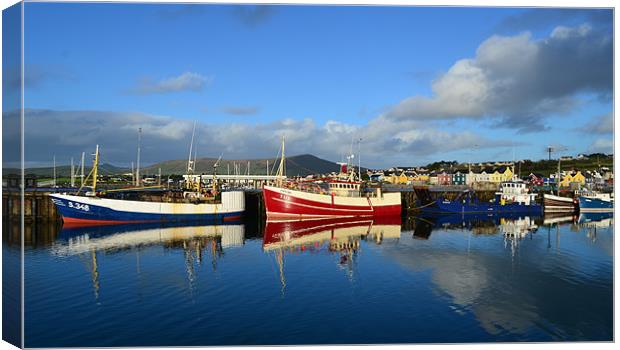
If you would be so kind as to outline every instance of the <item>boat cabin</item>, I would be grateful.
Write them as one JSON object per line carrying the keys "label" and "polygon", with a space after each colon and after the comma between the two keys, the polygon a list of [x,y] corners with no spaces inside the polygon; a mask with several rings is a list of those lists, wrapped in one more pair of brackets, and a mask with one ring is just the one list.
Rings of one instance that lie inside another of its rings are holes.
{"label": "boat cabin", "polygon": [[526,205],[530,205],[536,203],[536,198],[537,194],[533,193],[530,193],[529,189],[526,183],[522,182],[514,181],[510,181],[501,183],[501,192],[496,193],[500,198],[503,203],[517,203]]}
{"label": "boat cabin", "polygon": [[341,196],[359,196],[360,191],[361,187],[361,182],[350,182],[338,181],[328,182],[329,192]]}

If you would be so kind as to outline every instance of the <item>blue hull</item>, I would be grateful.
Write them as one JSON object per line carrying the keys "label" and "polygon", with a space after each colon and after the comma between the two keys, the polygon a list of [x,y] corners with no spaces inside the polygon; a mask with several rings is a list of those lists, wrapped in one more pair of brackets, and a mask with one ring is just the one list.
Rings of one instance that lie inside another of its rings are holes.
{"label": "blue hull", "polygon": [[593,213],[600,212],[613,212],[613,201],[607,201],[597,198],[583,197],[583,196],[579,198],[579,208],[580,212],[595,212]]}
{"label": "blue hull", "polygon": [[538,216],[542,214],[543,209],[541,205],[537,204],[528,205],[516,204],[508,204],[502,205],[494,203],[477,202],[469,203],[465,203],[454,201],[447,201],[439,199],[435,201],[434,205],[425,208],[422,210],[426,212],[443,213],[481,213],[498,214],[503,213],[510,214],[514,214],[518,213]]}
{"label": "blue hull", "polygon": [[60,198],[52,198],[53,202],[66,224],[115,224],[159,222],[160,223],[186,222],[217,223],[225,221],[236,220],[240,219],[243,211],[235,212],[194,214],[154,213],[146,213],[116,210],[101,206],[90,204],[86,205]]}

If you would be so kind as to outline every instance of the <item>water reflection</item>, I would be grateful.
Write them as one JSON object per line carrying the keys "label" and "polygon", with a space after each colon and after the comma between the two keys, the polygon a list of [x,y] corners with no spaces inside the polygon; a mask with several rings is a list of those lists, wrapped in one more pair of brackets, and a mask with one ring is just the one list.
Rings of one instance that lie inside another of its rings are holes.
{"label": "water reflection", "polygon": [[224,255],[224,249],[244,245],[244,226],[240,224],[214,225],[204,226],[180,226],[156,224],[136,225],[91,226],[79,227],[63,227],[56,239],[48,249],[52,255],[60,257],[78,256],[87,268],[91,275],[91,281],[95,299],[99,298],[100,286],[98,254],[112,254],[128,251],[134,251],[136,255],[136,271],[140,276],[140,252],[150,246],[161,246],[167,249],[182,249],[189,288],[192,292],[196,278],[195,266],[202,266],[206,256],[210,256],[210,262],[214,271],[217,267],[217,261]]}
{"label": "water reflection", "polygon": [[401,217],[370,218],[340,218],[330,219],[266,221],[263,238],[263,251],[268,252],[273,252],[279,271],[282,293],[284,293],[286,286],[286,281],[284,267],[285,253],[294,253],[305,252],[312,254],[324,251],[340,255],[339,265],[347,274],[351,280],[354,276],[354,268],[362,240],[380,245],[386,240],[400,238],[401,228]]}
{"label": "water reflection", "polygon": [[[611,340],[613,333],[613,215],[590,214],[581,216],[530,217],[522,216],[454,215],[371,219],[355,218],[295,221],[267,221],[260,230],[244,225],[162,227],[158,225],[111,226],[43,230],[40,238],[34,229],[26,250],[26,328],[29,347],[58,346],[199,345],[451,342],[583,340]],[[100,337],[104,329],[115,337]]]}

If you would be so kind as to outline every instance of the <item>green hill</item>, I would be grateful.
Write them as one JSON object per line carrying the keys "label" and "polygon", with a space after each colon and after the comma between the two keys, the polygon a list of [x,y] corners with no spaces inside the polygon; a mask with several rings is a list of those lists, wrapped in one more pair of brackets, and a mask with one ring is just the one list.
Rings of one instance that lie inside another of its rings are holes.
{"label": "green hill", "polygon": [[[109,164],[103,164],[99,166],[99,174],[104,175],[108,175],[119,174],[127,172],[130,172],[130,169],[119,167]],[[38,168],[25,168],[25,175],[35,175],[38,177],[52,177],[54,171],[53,167],[42,167]],[[56,177],[70,177],[71,167],[66,165],[61,166],[56,166]],[[3,176],[11,174],[19,174],[19,169],[13,168],[3,168]],[[84,171],[85,175],[89,174],[91,167],[85,166]],[[79,171],[78,166],[75,166],[75,171]]]}
{"label": "green hill", "polygon": [[[303,155],[293,156],[286,158],[286,172],[288,176],[305,176],[310,174],[327,173],[339,170],[339,165],[333,162],[322,159],[308,154]],[[221,160],[218,169],[218,174],[247,174],[249,165],[249,174],[254,175],[260,175],[269,173],[274,174],[277,170],[279,159],[272,158],[270,159]],[[172,160],[158,163],[140,170],[144,174],[157,174],[160,167],[162,174],[185,174],[187,166],[187,160]],[[196,162],[194,173],[199,174],[212,174],[213,170],[213,166],[217,160],[216,158],[199,158]]]}
{"label": "green hill", "polygon": [[[322,159],[312,155],[305,154],[286,158],[286,172],[288,176],[305,176],[311,174],[322,174],[339,170],[339,165],[333,162]],[[280,159],[270,158],[272,159],[228,160],[221,160],[218,169],[218,174],[247,174],[249,161],[249,173],[254,176],[268,173],[267,164],[271,174],[275,174]],[[181,175],[186,173],[187,165],[187,160],[169,160],[145,167],[140,169],[141,175],[157,175],[160,167],[162,175]],[[194,174],[212,174],[214,163],[218,160],[215,158],[199,158],[196,163]],[[132,169],[115,166],[110,164],[102,164],[99,168],[99,175],[116,175],[130,172]],[[25,174],[35,175],[39,177],[53,177],[53,167],[43,167],[41,168],[27,168]],[[70,177],[70,166],[56,166],[56,177]],[[3,176],[10,174],[19,174],[19,169],[9,168],[3,168]],[[85,167],[85,175],[90,171],[91,167]],[[79,167],[75,166],[76,172]]]}

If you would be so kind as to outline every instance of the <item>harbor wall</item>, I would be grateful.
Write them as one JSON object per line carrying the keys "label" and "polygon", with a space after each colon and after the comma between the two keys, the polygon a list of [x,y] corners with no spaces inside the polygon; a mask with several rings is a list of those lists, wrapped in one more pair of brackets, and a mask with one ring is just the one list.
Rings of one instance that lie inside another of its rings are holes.
{"label": "harbor wall", "polygon": [[[48,195],[52,192],[34,191],[26,191],[24,194],[24,222],[29,223],[37,221],[50,222],[60,222],[61,218]],[[12,222],[20,220],[21,202],[21,195],[19,191],[2,191],[2,211],[3,219]]]}

